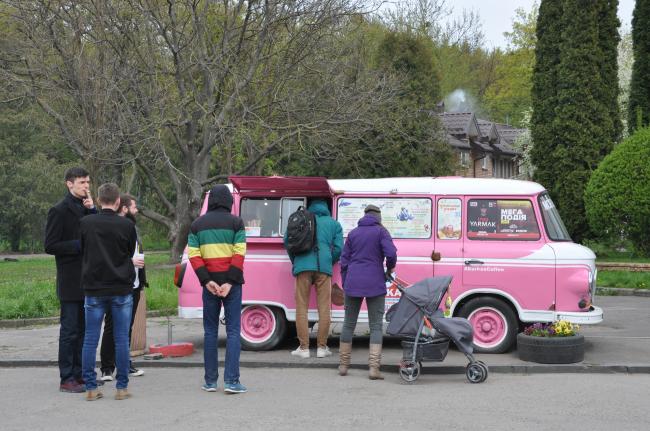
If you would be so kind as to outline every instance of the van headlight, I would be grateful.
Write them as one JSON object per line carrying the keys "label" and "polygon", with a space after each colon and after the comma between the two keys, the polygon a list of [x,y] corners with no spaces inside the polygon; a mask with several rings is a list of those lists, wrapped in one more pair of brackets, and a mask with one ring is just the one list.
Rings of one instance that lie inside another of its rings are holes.
{"label": "van headlight", "polygon": [[597,270],[598,269],[594,269],[594,272],[590,271],[589,274],[589,289],[592,302],[595,297],[596,290]]}

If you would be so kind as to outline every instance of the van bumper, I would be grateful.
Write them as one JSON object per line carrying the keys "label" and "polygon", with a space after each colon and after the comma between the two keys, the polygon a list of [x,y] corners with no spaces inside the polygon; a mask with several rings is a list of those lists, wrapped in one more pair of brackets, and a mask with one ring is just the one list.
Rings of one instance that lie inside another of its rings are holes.
{"label": "van bumper", "polygon": [[603,319],[603,312],[602,308],[595,306],[591,306],[590,311],[586,312],[556,312],[556,320],[566,320],[572,323],[586,325],[602,323]]}

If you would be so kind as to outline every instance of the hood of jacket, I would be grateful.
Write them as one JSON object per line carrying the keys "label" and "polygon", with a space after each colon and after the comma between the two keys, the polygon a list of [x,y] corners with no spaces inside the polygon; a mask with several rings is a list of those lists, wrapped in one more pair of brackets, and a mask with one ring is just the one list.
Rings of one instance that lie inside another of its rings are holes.
{"label": "hood of jacket", "polygon": [[308,210],[316,215],[321,216],[330,216],[330,212],[325,202],[321,200],[315,200],[309,205]]}
{"label": "hood of jacket", "polygon": [[232,208],[233,202],[233,198],[231,193],[229,189],[226,185],[216,185],[211,189],[208,201],[208,211],[213,211],[219,208],[223,208],[230,212]]}
{"label": "hood of jacket", "polygon": [[358,226],[368,226],[379,225],[381,224],[379,219],[375,216],[369,213],[365,215],[358,221]]}

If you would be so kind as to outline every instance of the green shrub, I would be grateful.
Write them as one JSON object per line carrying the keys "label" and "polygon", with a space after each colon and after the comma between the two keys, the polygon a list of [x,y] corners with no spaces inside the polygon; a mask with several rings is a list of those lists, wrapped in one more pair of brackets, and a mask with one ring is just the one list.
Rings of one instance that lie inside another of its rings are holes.
{"label": "green shrub", "polygon": [[585,206],[587,217],[593,233],[599,237],[612,239],[621,238],[629,240],[637,250],[646,256],[650,255],[650,127],[639,130],[620,144],[604,159],[593,173],[585,191]]}

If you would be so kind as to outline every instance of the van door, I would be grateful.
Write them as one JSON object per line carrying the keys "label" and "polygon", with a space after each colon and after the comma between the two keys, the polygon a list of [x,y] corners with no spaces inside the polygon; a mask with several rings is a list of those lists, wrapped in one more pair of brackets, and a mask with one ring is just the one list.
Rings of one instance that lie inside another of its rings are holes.
{"label": "van door", "polygon": [[511,345],[517,332],[517,318],[515,306],[519,307],[522,320],[541,320],[555,309],[555,253],[545,242],[535,210],[535,199],[530,197],[512,198],[477,196],[466,196],[466,232],[463,242],[463,289],[482,293],[483,295],[465,303],[458,314],[469,319],[475,329],[475,344],[485,351],[501,350]]}
{"label": "van door", "polygon": [[435,227],[433,265],[434,276],[444,276],[448,275],[452,276],[452,281],[450,286],[449,293],[452,299],[460,293],[460,289],[462,285],[463,257],[463,202],[462,197],[458,196],[436,196]]}

